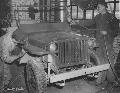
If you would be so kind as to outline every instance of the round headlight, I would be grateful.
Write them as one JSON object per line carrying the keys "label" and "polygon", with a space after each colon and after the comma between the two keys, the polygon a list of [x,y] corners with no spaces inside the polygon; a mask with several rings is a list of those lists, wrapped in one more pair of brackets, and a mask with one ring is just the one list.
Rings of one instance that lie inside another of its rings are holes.
{"label": "round headlight", "polygon": [[50,46],[50,51],[56,51],[57,49],[57,45],[55,43],[51,43]]}
{"label": "round headlight", "polygon": [[96,45],[95,38],[90,38],[88,41],[88,45],[91,47],[95,47]]}

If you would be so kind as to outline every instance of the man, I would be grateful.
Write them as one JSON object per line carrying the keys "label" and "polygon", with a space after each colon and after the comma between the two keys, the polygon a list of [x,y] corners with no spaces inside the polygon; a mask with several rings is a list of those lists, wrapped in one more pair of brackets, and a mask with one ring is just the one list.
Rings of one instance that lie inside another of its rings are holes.
{"label": "man", "polygon": [[107,4],[104,2],[98,2],[97,9],[99,13],[95,18],[96,28],[99,30],[97,31],[96,32],[96,38],[99,44],[98,55],[100,55],[103,59],[104,57],[103,61],[109,63],[111,63],[111,66],[108,72],[107,73],[107,80],[111,82],[113,82],[115,80],[114,71],[115,73],[114,66],[114,57],[113,46],[112,46],[114,38],[118,33],[119,25],[119,23],[116,17],[112,14],[107,12]]}
{"label": "man", "polygon": [[99,14],[95,16],[95,18],[91,21],[84,24],[84,26],[87,26],[88,27],[92,25],[96,25],[96,30],[97,28],[96,32],[95,37],[96,35],[96,39],[99,45],[97,46],[100,47],[96,50],[98,55],[102,60],[102,63],[111,63],[111,66],[108,72],[107,73],[107,80],[110,81],[114,81],[115,77],[114,76],[113,70],[114,72],[114,61],[113,54],[114,54],[113,50],[113,46],[112,46],[114,38],[118,33],[119,25],[119,23],[117,19],[113,14],[108,12],[106,8],[107,8],[107,3],[103,2],[98,2],[97,9]]}

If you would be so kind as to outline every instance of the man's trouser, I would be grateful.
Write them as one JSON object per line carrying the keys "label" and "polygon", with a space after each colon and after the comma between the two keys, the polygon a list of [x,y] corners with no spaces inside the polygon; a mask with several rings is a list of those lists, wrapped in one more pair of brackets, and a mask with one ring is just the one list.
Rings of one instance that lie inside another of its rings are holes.
{"label": "man's trouser", "polygon": [[111,82],[114,82],[115,78],[113,71],[114,71],[114,53],[112,43],[111,37],[110,39],[108,38],[105,37],[107,36],[102,36],[101,38],[97,38],[98,47],[100,47],[96,50],[98,55],[102,61],[102,64],[106,63],[110,63],[111,64],[110,68],[107,72],[106,75],[107,73],[107,80]]}

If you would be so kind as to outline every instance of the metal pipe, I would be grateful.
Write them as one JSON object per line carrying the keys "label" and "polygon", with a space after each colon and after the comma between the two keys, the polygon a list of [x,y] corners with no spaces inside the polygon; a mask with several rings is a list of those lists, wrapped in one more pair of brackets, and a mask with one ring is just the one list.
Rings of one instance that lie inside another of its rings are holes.
{"label": "metal pipe", "polygon": [[65,7],[67,4],[66,0],[60,0],[60,18],[61,22],[64,22],[65,20]]}

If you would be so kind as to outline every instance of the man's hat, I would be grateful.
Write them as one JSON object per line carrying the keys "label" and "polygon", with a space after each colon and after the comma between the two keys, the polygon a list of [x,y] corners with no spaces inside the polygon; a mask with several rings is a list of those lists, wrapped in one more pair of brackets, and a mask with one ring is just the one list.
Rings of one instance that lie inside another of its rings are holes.
{"label": "man's hat", "polygon": [[103,0],[99,0],[97,4],[98,5],[99,4],[103,5],[107,8],[108,7],[106,2]]}

